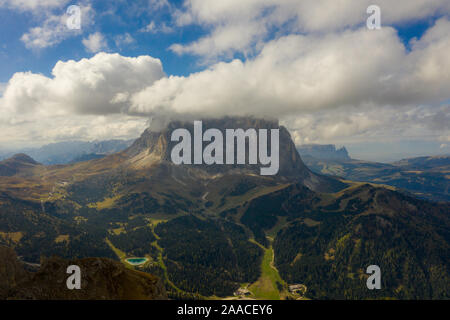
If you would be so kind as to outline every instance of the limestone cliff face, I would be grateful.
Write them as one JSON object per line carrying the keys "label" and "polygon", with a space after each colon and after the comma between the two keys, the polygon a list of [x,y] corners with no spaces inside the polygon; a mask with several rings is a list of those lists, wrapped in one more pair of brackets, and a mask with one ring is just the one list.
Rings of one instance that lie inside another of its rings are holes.
{"label": "limestone cliff face", "polygon": [[[54,257],[42,260],[40,270],[34,273],[25,272],[12,249],[0,247],[0,299],[9,299],[56,300],[151,300],[168,299],[162,282],[159,278],[150,274],[125,268],[122,263],[107,258],[91,258],[70,260]],[[66,283],[67,279],[70,275],[66,273],[67,267],[71,265],[78,265],[81,270],[81,290],[68,290]]]}
{"label": "limestone cliff face", "polygon": [[[203,128],[203,132],[211,128],[219,129],[225,135],[225,129],[242,129],[246,130],[252,128],[257,129],[280,129],[280,176],[293,176],[305,177],[309,175],[309,171],[303,163],[299,155],[296,150],[289,133],[286,128],[279,126],[277,121],[244,117],[242,118],[233,118],[211,119],[202,120]],[[184,128],[191,132],[191,136],[194,136],[193,122],[173,121],[165,129],[160,132],[154,132],[148,129],[135,142],[130,148],[125,151],[127,155],[133,158],[134,162],[144,162],[141,160],[153,160],[152,165],[156,162],[170,161],[170,154],[171,150],[176,143],[171,141],[171,133],[178,128]],[[223,172],[231,168],[244,168],[251,171],[259,170],[260,165],[208,166],[197,165],[196,167],[201,167],[210,169],[213,168],[218,172]],[[208,145],[205,141],[204,146]]]}
{"label": "limestone cliff face", "polygon": [[[208,165],[204,164],[200,165],[182,165],[177,168],[169,169],[172,165],[170,155],[172,149],[178,142],[171,142],[171,135],[174,130],[180,128],[185,128],[191,133],[191,137],[194,138],[194,128],[193,121],[173,121],[164,129],[159,132],[154,132],[148,129],[135,141],[133,145],[123,152],[131,159],[129,161],[132,167],[139,169],[158,166],[163,167],[167,170],[177,170],[178,173],[182,167],[191,172],[191,175],[206,175],[243,174],[259,175],[261,166],[260,164],[252,165]],[[331,191],[336,189],[338,182],[311,172],[304,164],[294,144],[288,131],[285,127],[279,125],[278,121],[274,120],[259,119],[251,117],[227,117],[219,119],[202,119],[202,131],[204,132],[211,128],[219,129],[223,134],[224,138],[224,155],[225,153],[225,129],[242,129],[246,130],[252,128],[257,130],[262,129],[279,129],[279,173],[273,178],[301,182],[312,190],[319,191]],[[210,142],[204,142],[202,147],[204,147]],[[248,152],[246,152],[246,159],[248,159]],[[268,139],[269,145],[270,151],[270,139]]]}

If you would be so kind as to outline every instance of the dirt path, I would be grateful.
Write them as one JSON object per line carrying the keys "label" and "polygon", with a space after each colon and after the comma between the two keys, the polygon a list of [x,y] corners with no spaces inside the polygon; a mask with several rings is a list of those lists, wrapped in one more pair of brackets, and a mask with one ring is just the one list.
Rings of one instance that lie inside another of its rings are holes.
{"label": "dirt path", "polygon": [[272,246],[271,245],[272,249],[272,259],[269,265],[270,265],[270,267],[276,271],[278,274],[279,272],[275,265],[274,266],[274,262],[275,254]]}

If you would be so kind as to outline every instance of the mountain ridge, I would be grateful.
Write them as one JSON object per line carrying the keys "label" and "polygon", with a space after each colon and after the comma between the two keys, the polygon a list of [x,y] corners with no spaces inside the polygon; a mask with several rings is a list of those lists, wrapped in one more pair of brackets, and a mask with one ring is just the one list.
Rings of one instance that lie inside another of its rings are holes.
{"label": "mountain ridge", "polygon": [[41,165],[29,156],[23,153],[19,153],[12,156],[12,157],[2,161],[0,161],[0,176],[13,176],[19,173],[33,168],[36,166]]}

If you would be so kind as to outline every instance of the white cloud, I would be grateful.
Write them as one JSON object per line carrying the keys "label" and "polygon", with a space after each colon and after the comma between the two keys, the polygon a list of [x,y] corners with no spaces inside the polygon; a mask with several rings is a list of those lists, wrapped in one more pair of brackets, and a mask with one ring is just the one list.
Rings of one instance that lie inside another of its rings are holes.
{"label": "white cloud", "polygon": [[63,16],[51,16],[45,20],[42,26],[32,28],[20,38],[25,45],[28,49],[40,49],[52,46],[59,43],[63,40],[74,34],[78,34],[81,32],[73,30],[69,30],[65,24],[67,18],[64,14]]}
{"label": "white cloud", "polygon": [[156,25],[154,21],[151,21],[149,24],[141,29],[140,30],[141,32],[145,32],[154,33],[156,32]]}
{"label": "white cloud", "polygon": [[172,27],[168,25],[164,22],[159,25],[158,25],[153,21],[152,20],[149,24],[139,30],[141,32],[153,33],[154,34],[161,33],[166,34],[171,33],[174,31],[173,27]]}
{"label": "white cloud", "polygon": [[171,5],[168,0],[148,0],[149,8],[152,10],[159,10],[165,8],[171,8]]}
{"label": "white cloud", "polygon": [[68,0],[12,0],[0,0],[0,7],[5,7],[21,11],[35,11],[41,9],[46,9],[59,8],[64,6],[70,1]]}
{"label": "white cloud", "polygon": [[115,40],[116,47],[121,48],[135,43],[137,41],[128,33],[124,33],[126,34],[123,34],[116,36],[114,42]]}
{"label": "white cloud", "polygon": [[77,61],[58,62],[52,72],[52,78],[30,72],[22,73],[17,73],[10,79],[2,97],[0,97],[0,106],[2,134],[1,141],[13,141],[30,139],[53,140],[81,138],[89,139],[94,138],[128,136],[136,136],[136,131],[142,131],[147,120],[144,116],[139,118],[132,115],[126,115],[127,109],[126,103],[128,95],[137,92],[150,85],[155,81],[165,76],[160,61],[148,56],[141,56],[134,58],[123,57],[118,54],[100,53],[89,59],[84,59]]}
{"label": "white cloud", "polygon": [[67,28],[67,22],[68,16],[65,9],[62,14],[54,14],[49,12],[45,15],[45,18],[40,26],[34,27],[24,34],[22,35],[21,40],[28,49],[42,49],[56,45],[68,38],[79,35],[81,34],[83,29],[88,27],[93,24],[94,11],[90,5],[86,4],[81,6],[81,30],[71,29]]}
{"label": "white cloud", "polygon": [[191,53],[206,57],[212,61],[218,55],[230,57],[236,52],[241,52],[245,54],[253,53],[253,49],[250,45],[254,44],[266,34],[267,30],[268,29],[255,22],[249,21],[245,21],[245,22],[233,24],[229,26],[217,27],[210,36],[204,37],[193,43],[185,45],[177,44],[170,45],[170,49],[174,52],[181,55],[182,54]]}
{"label": "white cloud", "polygon": [[[352,31],[322,35],[292,35],[283,37],[265,44],[259,55],[244,62],[237,60],[227,63],[218,63],[212,66],[208,70],[185,77],[171,77],[160,80],[151,87],[135,96],[133,110],[140,112],[165,109],[170,112],[179,113],[205,113],[209,115],[234,114],[287,115],[308,110],[328,109],[346,105],[357,106],[373,103],[380,105],[406,105],[412,103],[426,103],[442,101],[449,97],[450,77],[450,62],[446,55],[450,49],[450,22],[442,19],[420,40],[415,43],[411,52],[407,52],[397,35],[395,30],[387,27],[377,32],[368,31],[364,28]],[[433,39],[435,33],[442,34],[441,38]]]}
{"label": "white cloud", "polygon": [[108,47],[107,42],[104,36],[100,32],[96,32],[92,34],[91,34],[86,38],[83,39],[82,42],[85,47],[86,50],[91,53],[96,53],[107,49]]}
{"label": "white cloud", "polygon": [[123,115],[109,115],[105,116],[85,115],[58,116],[56,115],[51,117],[36,117],[32,120],[16,125],[2,125],[2,134],[0,137],[0,147],[12,147],[16,148],[40,145],[48,143],[61,141],[80,140],[90,141],[97,140],[122,139],[130,139],[138,137],[148,126],[148,120],[141,117],[135,117]]}
{"label": "white cloud", "polygon": [[18,118],[22,115],[38,112],[42,115],[93,114],[103,115],[117,113],[121,113],[125,106],[120,103],[111,103],[111,101],[122,102],[116,98],[118,94],[123,93],[132,94],[145,88],[164,76],[160,60],[147,56],[141,56],[134,58],[123,57],[118,54],[100,53],[89,59],[83,59],[79,61],[70,60],[66,62],[59,61],[53,69],[51,78],[39,74],[27,73],[17,73],[11,78],[5,91],[0,105],[5,114]]}
{"label": "white cloud", "polygon": [[[363,25],[368,17],[366,10],[368,6],[374,4],[372,0],[343,0],[339,1],[321,0],[286,0],[282,1],[274,0],[249,0],[245,1],[237,0],[219,1],[185,0],[183,9],[176,11],[174,15],[178,25],[183,26],[193,24],[200,25],[211,32],[207,35],[189,44],[176,44],[171,47],[174,52],[181,54],[187,53],[205,57],[209,60],[236,52],[250,52],[259,46],[261,41],[265,41],[273,29],[291,33],[320,32],[340,31],[345,28]],[[375,3],[380,6],[382,11],[382,25],[386,26],[395,23],[421,19],[437,14],[447,13],[450,9],[450,2],[446,0],[380,0]]]}
{"label": "white cloud", "polygon": [[290,130],[296,144],[319,143],[349,143],[371,141],[377,142],[381,141],[388,142],[409,139],[441,141],[441,134],[450,134],[450,128],[448,124],[436,120],[441,117],[450,120],[450,107],[434,108],[427,106],[418,107],[414,106],[379,106],[369,105],[364,107],[354,108],[344,107],[336,109],[312,113],[305,113],[298,117],[288,117],[283,122]]}
{"label": "white cloud", "polygon": [[225,115],[248,115],[307,120],[299,129],[302,134],[303,141],[315,141],[369,134],[386,135],[441,135],[449,132],[450,108],[435,107],[450,98],[450,61],[447,56],[450,51],[450,21],[441,18],[421,39],[414,41],[411,52],[406,50],[394,29],[386,27],[376,33],[363,28],[327,34],[289,35],[266,43],[257,57],[245,61],[235,60],[228,63],[217,63],[206,70],[186,77],[174,77],[164,78],[131,97],[130,112],[146,115],[158,113],[174,117],[189,115],[193,117],[219,117]]}

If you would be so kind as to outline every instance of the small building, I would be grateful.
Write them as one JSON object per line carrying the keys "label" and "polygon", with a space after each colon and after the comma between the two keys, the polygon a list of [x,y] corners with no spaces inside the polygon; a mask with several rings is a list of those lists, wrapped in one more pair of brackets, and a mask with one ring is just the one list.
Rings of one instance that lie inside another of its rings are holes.
{"label": "small building", "polygon": [[302,284],[293,284],[288,286],[289,292],[290,292],[294,294],[304,295],[306,292],[306,286]]}
{"label": "small building", "polygon": [[240,288],[238,289],[234,292],[235,297],[236,296],[247,296],[251,294],[251,293],[248,289],[244,288]]}

